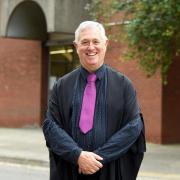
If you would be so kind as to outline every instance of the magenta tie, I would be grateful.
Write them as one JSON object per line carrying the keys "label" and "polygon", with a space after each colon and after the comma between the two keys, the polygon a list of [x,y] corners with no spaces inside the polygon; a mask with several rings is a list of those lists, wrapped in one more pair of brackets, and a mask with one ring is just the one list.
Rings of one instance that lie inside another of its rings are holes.
{"label": "magenta tie", "polygon": [[95,107],[96,97],[96,83],[95,85],[96,78],[96,74],[92,73],[94,74],[89,74],[87,78],[87,83],[84,92],[82,106],[80,117],[80,119],[79,126],[81,130],[84,134],[91,130],[93,126],[94,111]]}

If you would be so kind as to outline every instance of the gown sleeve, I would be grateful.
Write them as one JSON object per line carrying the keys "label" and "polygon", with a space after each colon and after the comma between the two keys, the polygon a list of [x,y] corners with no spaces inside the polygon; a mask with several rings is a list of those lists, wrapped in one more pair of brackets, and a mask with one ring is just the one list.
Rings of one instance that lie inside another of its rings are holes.
{"label": "gown sleeve", "polygon": [[136,93],[130,81],[127,79],[124,91],[125,104],[124,105],[123,121],[122,125],[106,142],[106,143],[94,151],[97,154],[104,158],[103,159],[102,163],[104,164],[110,162],[119,158],[127,152],[138,139],[144,128],[143,120],[140,111],[137,101],[136,97]]}
{"label": "gown sleeve", "polygon": [[47,114],[46,112],[46,117],[43,123],[43,125],[42,127],[46,142],[47,146],[49,149],[50,150],[59,156],[63,159],[71,163],[76,164],[79,156],[82,150],[72,138],[63,128],[62,122],[62,118],[60,112],[60,103],[58,102],[57,91],[57,84],[56,82],[53,88],[52,93],[52,94],[49,100]]}

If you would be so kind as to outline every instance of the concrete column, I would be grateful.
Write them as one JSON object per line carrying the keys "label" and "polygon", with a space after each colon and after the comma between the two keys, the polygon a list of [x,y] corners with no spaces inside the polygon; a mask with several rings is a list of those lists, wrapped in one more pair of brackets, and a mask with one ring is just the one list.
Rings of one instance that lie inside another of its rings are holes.
{"label": "concrete column", "polygon": [[162,143],[179,143],[180,141],[180,71],[179,73],[180,67],[180,56],[175,58],[169,71],[168,78],[168,83],[165,87],[164,85],[163,88],[162,111],[163,116],[162,119],[163,119],[162,126]]}

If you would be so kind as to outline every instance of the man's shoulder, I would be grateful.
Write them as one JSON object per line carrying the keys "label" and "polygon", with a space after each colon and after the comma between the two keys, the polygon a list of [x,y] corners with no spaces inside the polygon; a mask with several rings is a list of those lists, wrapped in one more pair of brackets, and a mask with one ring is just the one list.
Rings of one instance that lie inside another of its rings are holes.
{"label": "man's shoulder", "polygon": [[79,68],[77,68],[75,69],[59,78],[58,79],[55,83],[54,86],[54,88],[61,89],[62,91],[62,87],[66,89],[68,88],[72,88],[74,84],[76,81],[77,77],[79,73]]}
{"label": "man's shoulder", "polygon": [[70,81],[74,81],[77,76],[79,73],[79,67],[66,74],[61,77],[57,80],[57,83],[60,84],[62,82]]}
{"label": "man's shoulder", "polygon": [[80,67],[79,67],[75,69],[61,77],[62,80],[67,80],[65,79],[69,80],[73,79],[78,75],[80,71],[79,72]]}
{"label": "man's shoulder", "polygon": [[107,68],[108,74],[110,77],[109,78],[115,79],[119,81],[122,81],[131,83],[131,80],[126,76],[128,75],[126,75],[114,68],[107,65]]}

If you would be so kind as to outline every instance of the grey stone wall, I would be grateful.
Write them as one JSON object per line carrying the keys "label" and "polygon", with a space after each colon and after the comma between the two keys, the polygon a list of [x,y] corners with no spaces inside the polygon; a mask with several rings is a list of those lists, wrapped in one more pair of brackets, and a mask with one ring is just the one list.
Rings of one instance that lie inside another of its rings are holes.
{"label": "grey stone wall", "polygon": [[74,33],[74,31],[77,27],[81,21],[89,19],[89,17],[87,12],[85,9],[86,4],[90,2],[89,0],[56,0],[55,13],[55,27],[56,31],[72,33]]}
{"label": "grey stone wall", "polygon": [[[82,20],[88,19],[88,14],[85,10],[84,8],[86,4],[90,2],[92,0],[34,0],[41,8],[43,12],[46,19],[47,27],[47,31],[50,33],[56,32],[57,33],[61,32],[68,33],[73,33],[75,29]],[[21,3],[23,3],[23,0],[0,0],[0,36],[5,36],[6,34],[6,30],[8,22],[11,16],[16,9],[17,6]]]}

